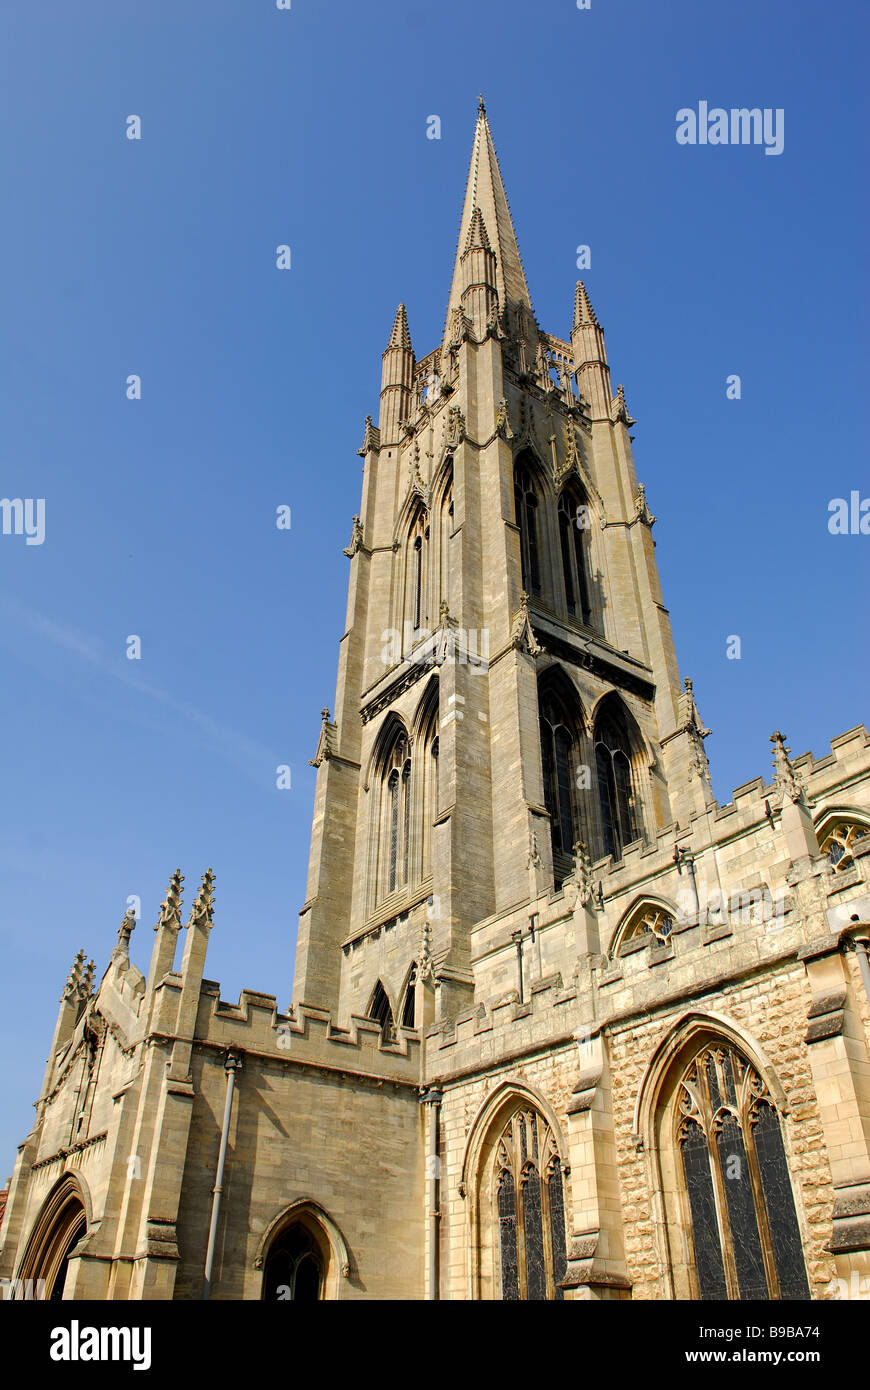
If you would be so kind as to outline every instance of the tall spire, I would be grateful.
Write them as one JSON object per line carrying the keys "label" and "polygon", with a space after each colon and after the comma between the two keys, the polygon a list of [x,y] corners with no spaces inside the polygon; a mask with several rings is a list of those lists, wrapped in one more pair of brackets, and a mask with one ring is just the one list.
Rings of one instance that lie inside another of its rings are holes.
{"label": "tall spire", "polygon": [[478,112],[448,308],[448,322],[452,310],[459,307],[464,286],[460,261],[472,238],[479,241],[482,221],[486,238],[496,258],[496,287],[501,311],[509,304],[520,303],[533,310],[496,153],[482,97],[478,105]]}

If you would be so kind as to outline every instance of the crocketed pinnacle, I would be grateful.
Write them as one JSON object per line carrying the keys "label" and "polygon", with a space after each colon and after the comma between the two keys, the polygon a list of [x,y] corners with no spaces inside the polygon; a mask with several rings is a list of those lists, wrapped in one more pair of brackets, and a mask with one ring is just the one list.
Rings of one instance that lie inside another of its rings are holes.
{"label": "crocketed pinnacle", "polygon": [[203,876],[201,886],[191,910],[188,927],[195,926],[208,929],[212,926],[215,899],[214,892],[214,871],[209,867]]}
{"label": "crocketed pinnacle", "polygon": [[411,340],[408,325],[406,311],[404,303],[400,303],[397,310],[392,330],[388,344],[388,348],[411,348]]}
{"label": "crocketed pinnacle", "polygon": [[476,249],[491,250],[486,227],[480,208],[476,207],[473,213],[465,246],[465,252]]}
{"label": "crocketed pinnacle", "polygon": [[600,326],[590,301],[585,287],[582,280],[578,280],[576,287],[573,328],[577,328],[589,324],[596,326]]}

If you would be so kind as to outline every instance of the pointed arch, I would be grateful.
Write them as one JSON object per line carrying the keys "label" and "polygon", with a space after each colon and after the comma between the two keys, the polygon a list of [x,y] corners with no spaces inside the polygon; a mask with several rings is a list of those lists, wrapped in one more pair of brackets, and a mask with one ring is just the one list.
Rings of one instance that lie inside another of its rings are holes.
{"label": "pointed arch", "polygon": [[413,1030],[416,1026],[416,1014],[418,975],[418,967],[417,962],[413,960],[406,974],[405,981],[399,995],[400,1002],[399,1021],[401,1027]]}
{"label": "pointed arch", "polygon": [[377,733],[365,770],[364,789],[368,790],[385,769],[392,749],[396,741],[404,737],[411,744],[412,734],[404,720],[395,710],[390,710],[386,715]]}
{"label": "pointed arch", "polygon": [[448,455],[445,464],[445,470],[439,482],[434,509],[438,531],[437,553],[438,571],[437,592],[439,613],[442,604],[447,603],[448,609],[454,600],[455,586],[451,579],[453,568],[452,541],[455,528],[454,499],[454,476],[452,455]]}
{"label": "pointed arch", "polygon": [[562,597],[568,615],[583,626],[593,626],[592,573],[589,520],[591,515],[587,493],[575,477],[569,477],[560,491],[557,503],[557,518]]}
{"label": "pointed arch", "polygon": [[379,976],[375,983],[366,1012],[366,1016],[379,1024],[385,1038],[392,1038],[395,1034],[395,1018],[391,1000]]}
{"label": "pointed arch", "polygon": [[416,774],[412,814],[413,826],[413,842],[411,854],[411,871],[414,882],[427,880],[432,873],[434,824],[437,818],[438,808],[439,709],[440,683],[437,676],[432,676],[417,707],[412,725],[414,733],[414,762]]}
{"label": "pointed arch", "polygon": [[369,760],[365,787],[373,790],[369,812],[369,911],[373,910],[380,901],[408,887],[410,880],[410,809],[412,793],[412,737],[405,723],[394,711],[390,711],[379,729]]}
{"label": "pointed arch", "polygon": [[678,908],[668,899],[654,895],[644,894],[636,897],[624,913],[612,935],[607,955],[612,959],[619,955],[624,945],[635,938],[656,941],[661,944],[668,939],[678,918]]}
{"label": "pointed arch", "polygon": [[471,1298],[533,1299],[561,1299],[561,1283],[565,1272],[566,1222],[564,1177],[570,1172],[559,1121],[545,1098],[523,1083],[506,1081],[483,1104],[470,1129],[463,1159],[462,1176],[470,1227]]}
{"label": "pointed arch", "polygon": [[521,569],[522,587],[532,598],[541,598],[548,590],[548,515],[552,501],[552,487],[535,454],[528,447],[516,454],[513,467],[514,517],[520,536]]}
{"label": "pointed arch", "polygon": [[595,706],[592,737],[601,829],[600,853],[620,860],[627,845],[645,837],[644,803],[648,794],[648,777],[645,765],[646,745],[636,720],[620,696],[611,690]]}
{"label": "pointed arch", "polygon": [[79,1174],[67,1171],[55,1184],[43,1202],[28,1238],[16,1277],[24,1285],[25,1281],[43,1281],[45,1299],[56,1300],[62,1298],[69,1259],[92,1223],[90,1194],[84,1181]]}
{"label": "pointed arch", "polygon": [[574,867],[574,847],[579,840],[588,843],[590,835],[589,794],[591,786],[588,758],[588,725],[581,700],[574,684],[559,665],[551,665],[541,676],[538,683],[539,729],[545,806],[550,816],[555,887],[559,888]]}
{"label": "pointed arch", "polygon": [[270,1296],[270,1273],[274,1276],[271,1283],[278,1285],[286,1273],[290,1275],[289,1294],[281,1297],[292,1297],[295,1290],[292,1286],[293,1275],[298,1273],[299,1255],[304,1259],[313,1252],[299,1247],[286,1251],[285,1268],[269,1271],[268,1266],[270,1253],[279,1253],[279,1243],[284,1234],[298,1230],[308,1236],[315,1255],[319,1257],[320,1286],[317,1297],[336,1301],[342,1296],[343,1282],[350,1276],[351,1262],[347,1245],[339,1226],[320,1204],[308,1198],[300,1198],[283,1207],[270,1221],[259,1241],[254,1260],[254,1268],[264,1271],[261,1297],[267,1301]]}
{"label": "pointed arch", "polygon": [[842,873],[855,866],[852,851],[870,834],[870,813],[863,809],[835,803],[826,807],[815,815],[814,827],[821,854],[825,857],[835,873]]}
{"label": "pointed arch", "polygon": [[809,1298],[801,1228],[789,1170],[786,1096],[772,1066],[756,1040],[721,1015],[692,1010],[673,1023],[655,1049],[638,1092],[634,1127],[644,1151],[666,1298],[702,1299]]}

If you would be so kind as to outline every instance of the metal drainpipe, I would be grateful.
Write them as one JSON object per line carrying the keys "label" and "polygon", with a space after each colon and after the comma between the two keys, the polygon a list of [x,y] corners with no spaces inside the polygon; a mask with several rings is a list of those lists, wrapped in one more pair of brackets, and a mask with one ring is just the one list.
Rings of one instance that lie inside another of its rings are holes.
{"label": "metal drainpipe", "polygon": [[212,1205],[204,1274],[203,1299],[208,1300],[210,1296],[211,1282],[223,1180],[234,1091],[235,1072],[242,1067],[242,1060],[233,1053],[228,1053],[224,1064],[227,1081],[225,1105]]}
{"label": "metal drainpipe", "polygon": [[422,1095],[422,1103],[429,1107],[428,1120],[427,1183],[429,1240],[428,1300],[439,1300],[439,1259],[440,1183],[440,1159],[438,1153],[438,1131],[439,1115],[442,1093],[437,1087],[431,1087]]}

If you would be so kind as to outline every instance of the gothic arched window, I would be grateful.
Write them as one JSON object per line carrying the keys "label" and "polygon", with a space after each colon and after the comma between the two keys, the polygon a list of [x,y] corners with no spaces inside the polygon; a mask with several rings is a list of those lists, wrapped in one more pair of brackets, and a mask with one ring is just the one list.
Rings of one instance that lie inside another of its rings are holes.
{"label": "gothic arched window", "polygon": [[448,608],[453,600],[450,578],[450,542],[454,526],[454,512],[453,481],[451,475],[444,489],[440,511],[440,600],[448,603]]}
{"label": "gothic arched window", "polygon": [[637,791],[634,764],[634,753],[625,718],[616,704],[609,704],[596,720],[594,734],[595,754],[603,839],[603,853],[612,855],[613,859],[621,859],[625,846],[641,836],[640,798]]}
{"label": "gothic arched window", "polygon": [[573,868],[574,845],[583,835],[580,812],[582,783],[588,786],[588,773],[584,780],[581,770],[580,742],[582,734],[582,718],[578,703],[554,681],[544,681],[539,691],[540,731],[545,805],[550,815],[555,879],[557,889]]}
{"label": "gothic arched window", "polygon": [[379,1024],[385,1038],[391,1038],[395,1032],[393,1014],[388,995],[380,979],[376,982],[366,1016]]}
{"label": "gothic arched window", "polygon": [[622,954],[624,948],[631,942],[635,942],[641,939],[650,941],[658,945],[663,945],[669,940],[674,926],[674,919],[664,908],[654,903],[645,903],[633,911],[624,928],[620,931],[614,954]]}
{"label": "gothic arched window", "polygon": [[523,588],[531,596],[541,595],[541,536],[542,528],[539,497],[533,485],[530,472],[522,462],[518,462],[515,471],[515,485],[514,490],[516,523],[520,532],[522,575]]}
{"label": "gothic arched window", "polygon": [[401,1026],[409,1029],[415,1029],[416,991],[417,968],[415,964],[411,969],[406,986],[404,1000],[401,1013]]}
{"label": "gothic arched window", "polygon": [[433,826],[438,814],[438,730],[439,686],[437,678],[432,678],[420,702],[414,722],[415,733],[413,770],[415,786],[414,795],[413,821],[409,833],[411,839],[410,854],[410,875],[415,883],[432,873]]}
{"label": "gothic arched window", "polygon": [[567,611],[585,626],[590,626],[592,613],[589,590],[588,563],[586,539],[586,529],[579,527],[577,523],[581,516],[589,513],[580,510],[585,505],[576,488],[566,488],[561,495],[558,506],[558,519],[561,561]]}
{"label": "gothic arched window", "polygon": [[414,635],[428,623],[427,567],[429,530],[424,511],[419,506],[408,533],[406,556],[405,603],[404,609],[405,619]]}
{"label": "gothic arched window", "polygon": [[494,1208],[497,1215],[500,1295],[503,1300],[555,1300],[564,1297],[560,1285],[566,1274],[565,1216],[562,1167],[552,1132],[540,1114],[529,1108],[514,1113],[497,1142],[493,1172]]}
{"label": "gothic arched window", "polygon": [[409,880],[411,817],[411,761],[409,741],[401,732],[394,740],[382,764],[382,794],[380,811],[378,881],[380,896],[387,896],[406,886]]}
{"label": "gothic arched window", "polygon": [[857,821],[844,818],[833,821],[827,821],[820,838],[820,849],[835,872],[843,872],[854,867],[853,848],[870,834],[870,827]]}
{"label": "gothic arched window", "polygon": [[760,1073],[732,1046],[724,1041],[704,1044],[681,1074],[677,1089],[673,1124],[688,1207],[696,1296],[702,1300],[806,1299],[810,1297],[799,1229],[777,1109]]}

